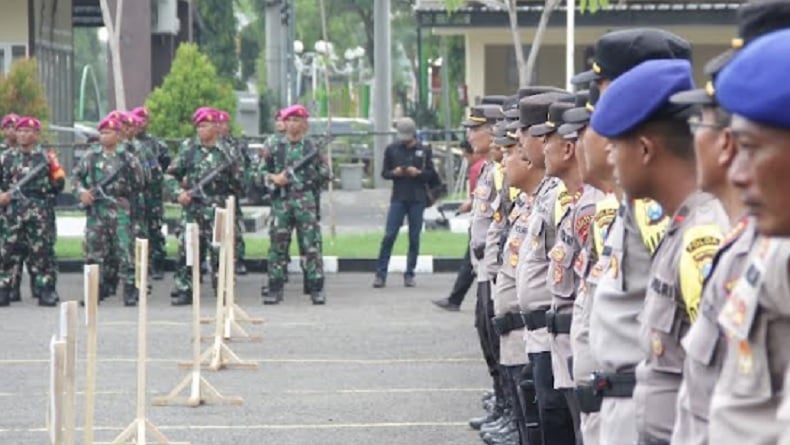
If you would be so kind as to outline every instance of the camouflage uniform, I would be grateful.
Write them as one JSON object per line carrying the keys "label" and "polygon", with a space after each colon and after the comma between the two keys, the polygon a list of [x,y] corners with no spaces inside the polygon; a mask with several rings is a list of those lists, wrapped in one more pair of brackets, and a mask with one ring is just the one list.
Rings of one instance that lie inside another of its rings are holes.
{"label": "camouflage uniform", "polygon": [[[215,208],[224,208],[226,198],[231,195],[238,197],[242,189],[243,165],[231,156],[227,148],[220,142],[213,146],[204,146],[194,139],[188,139],[182,143],[179,153],[167,170],[166,187],[170,195],[176,198],[183,189],[189,190],[213,170],[228,162],[227,170],[204,186],[205,198],[194,197],[188,206],[183,208],[180,227],[176,230],[179,243],[175,279],[176,290],[179,294],[179,304],[191,303],[191,268],[186,265],[185,227],[187,223],[198,223],[202,259],[211,242]],[[218,251],[212,248],[211,255],[214,271],[218,266]]]}
{"label": "camouflage uniform", "polygon": [[235,159],[241,160],[244,174],[243,179],[243,187],[242,192],[236,201],[236,207],[235,212],[236,216],[235,239],[235,253],[237,263],[242,262],[245,257],[246,247],[243,236],[244,230],[244,217],[241,209],[240,198],[246,194],[246,186],[250,184],[251,176],[252,161],[249,155],[248,145],[245,140],[229,135],[222,140],[230,150],[231,156]]}
{"label": "camouflage uniform", "polygon": [[[15,273],[19,273],[19,265],[22,261],[26,262],[34,280],[34,295],[40,298],[39,302],[43,305],[55,305],[58,299],[55,289],[57,275],[54,257],[54,234],[51,228],[51,222],[54,218],[54,208],[49,204],[53,194],[59,193],[66,183],[63,178],[51,179],[48,166],[22,188],[23,197],[13,200],[2,211],[5,215],[5,226],[4,241],[0,249],[0,289],[9,291],[15,283]],[[4,152],[0,166],[0,190],[8,191],[15,183],[25,177],[29,171],[42,163],[52,164],[46,152],[41,146],[37,146],[27,153],[17,150]]]}
{"label": "camouflage uniform", "polygon": [[[292,232],[295,227],[303,249],[304,260],[303,265],[308,283],[307,290],[311,292],[322,292],[324,279],[321,250],[322,246],[320,225],[318,219],[318,210],[317,198],[322,186],[330,178],[328,167],[320,155],[299,171],[287,171],[288,184],[284,187],[275,187],[272,198],[272,209],[273,217],[270,229],[271,245],[269,255],[269,292],[273,294],[281,293],[286,274],[287,261]],[[268,148],[268,154],[256,168],[254,177],[257,184],[269,185],[268,175],[281,173],[314,149],[309,141],[289,142],[283,137],[277,144]]]}
{"label": "camouflage uniform", "polygon": [[[124,302],[128,305],[136,304],[137,296],[134,287],[134,221],[138,219],[141,212],[139,196],[143,193],[143,169],[136,157],[126,151],[126,145],[119,145],[114,153],[106,151],[96,144],[80,162],[71,174],[76,196],[85,191],[92,191],[94,203],[88,208],[84,244],[85,260],[86,264],[101,264],[100,297],[106,297],[112,293],[119,277],[124,281]],[[96,185],[120,168],[119,176],[104,188],[104,196],[93,190]]]}
{"label": "camouflage uniform", "polygon": [[162,231],[164,212],[163,198],[164,178],[164,173],[169,165],[170,160],[169,149],[163,142],[145,133],[139,133],[136,138],[137,145],[148,154],[148,166],[151,172],[150,178],[144,193],[147,206],[145,231],[149,240],[149,245],[152,271],[159,272],[163,270],[166,253],[165,249],[166,241]]}

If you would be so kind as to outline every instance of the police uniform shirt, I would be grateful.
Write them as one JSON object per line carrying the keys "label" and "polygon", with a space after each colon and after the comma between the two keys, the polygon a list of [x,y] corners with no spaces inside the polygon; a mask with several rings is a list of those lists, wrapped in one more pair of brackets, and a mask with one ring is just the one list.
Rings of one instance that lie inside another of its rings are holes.
{"label": "police uniform shirt", "polygon": [[790,256],[790,238],[759,238],[754,245],[743,274],[728,296],[718,320],[727,337],[727,351],[719,380],[716,384],[711,402],[709,428],[710,444],[776,444],[790,421],[786,406],[779,412],[781,397],[787,397],[783,387],[790,357],[788,342],[790,335],[790,277],[788,271]]}
{"label": "police uniform shirt", "polygon": [[673,429],[672,443],[695,445],[706,445],[708,441],[708,423],[711,395],[720,374],[726,350],[726,339],[718,326],[717,319],[729,293],[743,272],[756,232],[749,220],[744,218],[735,227],[725,239],[715,257],[711,274],[705,283],[700,304],[700,313],[682,342],[686,355],[683,371],[683,379],[678,395],[675,425]]}
{"label": "police uniform shirt", "polygon": [[509,226],[507,217],[514,203],[510,198],[507,187],[504,183],[503,170],[501,164],[496,165],[494,179],[494,187],[499,198],[494,202],[500,204],[494,208],[493,218],[486,232],[486,243],[482,262],[484,266],[481,270],[486,271],[486,279],[492,280],[496,278],[501,265],[500,256],[503,240],[503,238],[508,234]]}
{"label": "police uniform shirt", "polygon": [[[518,264],[520,247],[527,234],[527,223],[531,210],[533,197],[523,193],[518,196],[514,206],[507,218],[510,229],[504,245],[502,257],[503,261],[496,280],[496,291],[494,295],[494,313],[496,317],[508,313],[519,313],[520,309],[516,291],[516,268]],[[526,345],[524,337],[524,328],[514,330],[500,337],[500,364],[507,366],[521,365],[528,362],[526,351]]]}
{"label": "police uniform shirt", "polygon": [[580,251],[573,268],[578,285],[574,302],[573,315],[571,329],[571,346],[573,357],[573,378],[575,382],[589,382],[592,373],[598,369],[590,347],[589,334],[595,284],[589,281],[590,272],[600,256],[606,236],[617,212],[618,202],[614,194],[606,194],[588,185],[577,206],[582,207],[592,203],[595,211],[591,222],[590,231]]}
{"label": "police uniform shirt", "polygon": [[[639,343],[639,323],[637,318],[642,309],[650,271],[651,254],[641,233],[653,231],[660,232],[665,225],[664,219],[650,219],[638,216],[637,209],[645,208],[636,201],[627,199],[621,204],[607,236],[599,259],[590,272],[589,281],[595,286],[590,324],[589,336],[592,354],[596,361],[598,371],[611,373],[622,372],[632,372],[643,356]],[[600,412],[600,443],[616,445],[636,443],[635,403],[629,398],[604,398]],[[649,223],[653,227],[642,227]]]}
{"label": "police uniform shirt", "polygon": [[688,196],[672,218],[670,225],[658,248],[654,253],[643,311],[640,315],[640,330],[639,339],[644,358],[636,367],[636,384],[633,395],[637,411],[637,429],[641,439],[670,441],[674,423],[677,394],[680,384],[685,353],[680,343],[693,322],[697,317],[703,282],[710,272],[713,258],[723,238],[723,233],[729,229],[729,219],[718,200],[706,193],[696,192]]}
{"label": "police uniform shirt", "polygon": [[[548,290],[553,295],[551,309],[555,314],[571,315],[572,313],[581,274],[575,272],[574,268],[582,269],[586,256],[581,252],[588,239],[595,211],[595,202],[604,195],[590,186],[584,186],[581,191],[570,195],[572,203],[566,206],[559,200],[554,204],[557,211],[564,209],[564,215],[560,217],[556,241],[549,253],[550,260],[547,279]],[[555,389],[575,387],[568,365],[572,355],[570,333],[553,333],[550,337],[551,354]]]}
{"label": "police uniform shirt", "polygon": [[[547,275],[549,262],[548,251],[555,244],[557,228],[555,214],[555,204],[561,196],[567,196],[567,191],[557,178],[546,178],[540,191],[536,196],[533,210],[528,221],[528,231],[527,236],[520,248],[517,270],[517,291],[521,311],[527,313],[538,310],[546,310],[551,306],[552,297],[547,288]],[[526,330],[527,353],[538,353],[550,351],[548,330],[544,327],[532,331]]]}
{"label": "police uniform shirt", "polygon": [[473,264],[476,264],[478,281],[489,281],[485,273],[481,273],[481,267],[483,263],[479,261],[474,253],[476,251],[484,251],[485,247],[487,231],[493,219],[495,209],[498,204],[494,201],[498,198],[494,185],[494,178],[495,166],[494,162],[489,160],[483,166],[475,189],[472,196],[472,214],[470,226],[470,247],[473,259]]}

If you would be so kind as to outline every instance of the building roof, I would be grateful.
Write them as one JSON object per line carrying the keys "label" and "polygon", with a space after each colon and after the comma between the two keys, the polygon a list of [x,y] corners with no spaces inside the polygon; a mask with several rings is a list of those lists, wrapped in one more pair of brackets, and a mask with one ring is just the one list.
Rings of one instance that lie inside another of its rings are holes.
{"label": "building roof", "polygon": [[[610,6],[602,9],[605,10],[624,11],[628,10],[635,11],[687,10],[728,10],[737,9],[745,0],[732,0],[728,1],[720,0],[628,0],[620,2],[616,0],[610,0]],[[455,12],[464,12],[469,11],[484,12],[488,11],[493,12],[504,10],[506,6],[499,0],[468,0]],[[415,11],[431,11],[438,12],[446,10],[443,0],[416,0]],[[542,0],[517,0],[517,7],[518,11],[542,11],[546,2]],[[565,10],[566,6],[564,2],[558,6],[557,10]]]}
{"label": "building roof", "polygon": [[[576,17],[576,26],[626,26],[711,25],[731,25],[735,23],[737,9],[746,1],[740,0],[629,0],[622,1],[610,0],[610,5],[594,14],[588,12],[583,14],[577,10]],[[469,0],[451,14],[447,12],[443,0],[417,0],[415,7],[419,27],[433,28],[440,27],[458,28],[507,26],[509,20],[507,11],[501,0]],[[518,0],[517,5],[519,27],[530,27],[536,25],[545,5],[545,0]],[[549,22],[549,26],[564,26],[564,20],[559,19],[560,14],[553,14]],[[565,2],[561,2],[554,12],[565,12],[567,7]]]}

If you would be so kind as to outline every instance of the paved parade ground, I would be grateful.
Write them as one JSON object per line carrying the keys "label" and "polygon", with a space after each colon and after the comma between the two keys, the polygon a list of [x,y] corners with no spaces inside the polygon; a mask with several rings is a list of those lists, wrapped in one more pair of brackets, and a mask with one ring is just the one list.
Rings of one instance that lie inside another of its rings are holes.
{"label": "paved parade ground", "polygon": [[[191,307],[170,307],[168,294],[172,285],[170,273],[166,281],[155,282],[149,310],[148,418],[173,441],[189,441],[193,444],[473,444],[481,442],[465,421],[481,413],[480,396],[489,383],[473,325],[473,298],[471,294],[460,313],[447,313],[431,305],[429,299],[445,296],[455,275],[417,275],[418,288],[403,289],[401,276],[391,275],[387,288],[375,291],[369,286],[373,276],[357,274],[330,275],[327,279],[327,306],[312,306],[307,296],[301,295],[301,276],[293,275],[286,289],[286,301],[277,307],[260,305],[261,274],[238,277],[237,292],[239,304],[253,316],[266,318],[264,325],[246,326],[250,333],[263,335],[262,343],[231,343],[231,347],[241,358],[258,362],[258,370],[226,370],[202,373],[225,396],[243,396],[243,406],[153,407],[149,398],[169,392],[186,374],[176,363],[190,358]],[[57,310],[35,306],[25,292],[22,302],[0,310],[4,343],[0,364],[0,408],[3,414],[0,435],[1,444],[47,444],[45,424],[49,371],[49,341],[57,326]],[[137,332],[137,309],[123,307],[120,294],[100,305],[96,411],[96,441],[109,441],[134,419],[135,411]],[[78,343],[78,425],[82,424],[84,368],[84,330],[81,313]],[[62,299],[74,299],[82,295],[82,274],[61,274],[58,285]],[[204,287],[203,314],[213,314],[215,300]],[[202,333],[209,335],[212,328],[205,326]],[[82,443],[80,428],[77,443]]]}

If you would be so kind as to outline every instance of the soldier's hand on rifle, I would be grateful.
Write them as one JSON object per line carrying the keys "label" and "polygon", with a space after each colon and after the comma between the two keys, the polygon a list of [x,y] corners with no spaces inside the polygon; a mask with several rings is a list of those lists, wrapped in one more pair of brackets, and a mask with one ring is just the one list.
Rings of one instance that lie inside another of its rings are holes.
{"label": "soldier's hand on rifle", "polygon": [[11,200],[11,192],[0,193],[0,206],[5,206],[9,204]]}
{"label": "soldier's hand on rifle", "polygon": [[288,180],[287,176],[285,172],[281,172],[281,173],[275,175],[271,175],[271,181],[278,186],[282,187],[288,184]]}
{"label": "soldier's hand on rifle", "polygon": [[410,166],[406,168],[406,174],[409,176],[413,177],[418,175],[421,171],[417,168],[413,166]]}
{"label": "soldier's hand on rifle", "polygon": [[182,206],[186,206],[190,204],[192,198],[190,193],[189,192],[184,190],[180,192],[177,198],[177,200]]}
{"label": "soldier's hand on rifle", "polygon": [[94,198],[91,192],[87,190],[80,192],[80,201],[86,206],[90,206],[94,203]]}

